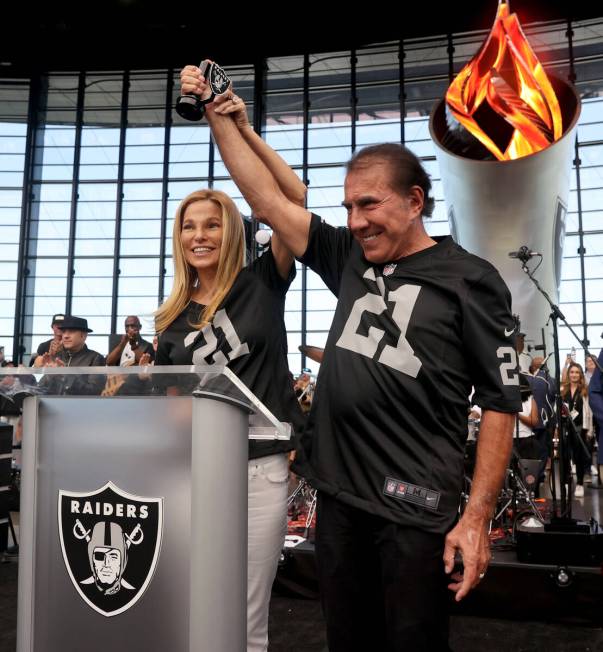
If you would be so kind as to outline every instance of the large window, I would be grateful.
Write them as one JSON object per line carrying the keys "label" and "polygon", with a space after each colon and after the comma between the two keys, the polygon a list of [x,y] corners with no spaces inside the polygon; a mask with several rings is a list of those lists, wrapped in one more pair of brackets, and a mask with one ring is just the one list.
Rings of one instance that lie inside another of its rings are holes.
{"label": "large window", "polygon": [[[173,273],[171,258],[173,216],[179,201],[188,193],[205,185],[229,192],[245,215],[250,210],[230,179],[205,123],[190,124],[171,111],[178,90],[178,70],[127,72],[81,72],[44,75],[38,78],[5,80],[0,86],[0,335],[0,345],[25,360],[50,331],[51,315],[65,310],[87,318],[94,333],[89,344],[106,354],[110,332],[121,332],[127,314],[140,315],[147,337],[153,330],[152,313],[170,291]],[[421,159],[432,177],[437,208],[426,226],[432,236],[449,233],[441,181],[427,122],[432,106],[444,93],[451,78],[483,42],[484,33],[391,42],[355,50],[270,58],[259,65],[230,69],[239,94],[247,101],[251,121],[308,185],[308,207],[336,226],[346,223],[342,207],[344,164],[356,148],[383,141],[404,141]],[[560,295],[561,308],[581,336],[588,336],[597,351],[603,322],[603,19],[574,24],[570,42],[565,23],[532,24],[525,33],[548,69],[565,78],[574,78],[583,102],[570,193]],[[297,351],[301,343],[324,347],[336,300],[315,274],[300,265],[287,299],[286,316],[292,372],[318,367]],[[572,346],[571,335],[561,328],[562,355]]]}
{"label": "large window", "polygon": [[13,80],[0,83],[0,345],[5,347],[6,358],[12,357],[17,288],[19,249],[22,240],[21,231],[23,198],[23,185],[27,139],[29,80]]}

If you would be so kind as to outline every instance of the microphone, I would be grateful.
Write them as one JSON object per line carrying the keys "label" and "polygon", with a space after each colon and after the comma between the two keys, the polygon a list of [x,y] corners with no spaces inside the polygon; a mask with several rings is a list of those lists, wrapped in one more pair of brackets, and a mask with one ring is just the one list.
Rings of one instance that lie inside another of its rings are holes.
{"label": "microphone", "polygon": [[527,262],[531,257],[540,256],[542,255],[539,252],[531,251],[529,247],[524,245],[520,247],[518,251],[509,252],[508,255],[511,258],[518,259],[523,262]]}
{"label": "microphone", "polygon": [[554,351],[551,351],[543,360],[537,369],[534,370],[533,375],[534,377],[538,376],[538,372],[542,371],[544,375],[540,376],[546,380],[546,377],[550,375],[547,365],[549,358],[553,355]]}
{"label": "microphone", "polygon": [[255,237],[257,244],[263,247],[267,245],[271,238],[270,232],[266,229],[261,229],[256,232]]}

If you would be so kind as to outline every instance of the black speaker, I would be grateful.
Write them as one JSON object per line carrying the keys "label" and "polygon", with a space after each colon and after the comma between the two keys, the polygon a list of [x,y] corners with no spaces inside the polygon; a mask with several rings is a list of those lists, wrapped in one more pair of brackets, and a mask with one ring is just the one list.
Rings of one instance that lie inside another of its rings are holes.
{"label": "black speaker", "polygon": [[592,518],[590,522],[575,522],[566,528],[556,527],[550,524],[534,528],[528,527],[523,523],[518,524],[516,531],[517,553],[518,560],[523,563],[586,566],[599,566],[603,560],[603,530]]}

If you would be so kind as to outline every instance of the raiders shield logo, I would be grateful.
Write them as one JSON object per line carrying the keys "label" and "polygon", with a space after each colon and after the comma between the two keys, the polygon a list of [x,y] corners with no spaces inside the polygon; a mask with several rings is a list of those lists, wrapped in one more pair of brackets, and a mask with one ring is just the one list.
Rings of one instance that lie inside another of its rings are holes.
{"label": "raiders shield logo", "polygon": [[142,596],[149,585],[155,571],[160,551],[163,528],[163,499],[142,497],[127,493],[109,481],[102,488],[90,493],[79,493],[60,490],[58,498],[58,520],[60,541],[63,556],[71,581],[84,601],[97,612],[108,617],[122,613],[134,605]]}
{"label": "raiders shield logo", "polygon": [[207,81],[208,81],[212,91],[216,95],[220,95],[226,92],[231,83],[230,79],[224,70],[217,63],[213,62],[209,66],[209,70],[205,74]]}

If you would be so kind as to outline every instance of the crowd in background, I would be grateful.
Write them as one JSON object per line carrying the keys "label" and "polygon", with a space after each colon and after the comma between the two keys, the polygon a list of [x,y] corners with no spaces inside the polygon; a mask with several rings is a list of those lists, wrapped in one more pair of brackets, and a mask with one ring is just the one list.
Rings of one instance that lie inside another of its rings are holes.
{"label": "crowd in background", "polygon": [[[561,384],[560,391],[567,430],[568,456],[575,478],[574,497],[583,498],[585,483],[599,484],[602,476],[603,462],[601,454],[602,447],[600,439],[603,422],[601,407],[603,400],[601,373],[597,369],[594,358],[586,356],[584,366],[576,361],[576,351],[573,347],[566,357],[561,372]],[[517,416],[515,449],[520,458],[540,459],[540,480],[544,481],[546,467],[554,453],[553,444],[558,442],[558,434],[555,404],[556,384],[549,371],[547,363],[548,358],[541,355],[531,355],[525,351],[525,334],[517,333],[516,347],[520,369],[522,400],[522,410]],[[599,364],[603,358],[603,351],[599,356]],[[479,417],[474,408],[473,417]]]}
{"label": "crowd in background", "polygon": [[[153,365],[158,344],[157,335],[149,342],[141,336],[142,321],[134,314],[125,318],[123,334],[114,336],[110,340],[110,350],[106,357],[86,346],[87,333],[92,332],[85,319],[56,313],[51,320],[52,337],[42,342],[32,355],[29,364],[32,368],[70,366],[119,366],[124,367]],[[584,366],[576,361],[576,352],[574,348],[567,355],[561,375],[561,394],[564,406],[564,416],[568,416],[570,453],[575,482],[574,496],[584,496],[584,485],[601,479],[603,466],[601,451],[601,419],[591,407],[588,388],[597,369],[594,360],[586,355]],[[545,470],[553,451],[551,442],[556,441],[556,424],[554,404],[555,382],[551,376],[544,356],[531,354],[525,351],[525,335],[518,332],[516,345],[521,376],[522,410],[517,416],[515,449],[519,457],[541,459],[540,480],[544,481]],[[308,368],[292,378],[293,387],[304,414],[310,412],[316,380]],[[15,425],[16,439],[20,440],[21,426],[20,419],[21,403],[0,395],[0,419]],[[110,374],[98,390],[101,395],[108,396],[127,392],[127,377],[117,374]],[[469,414],[469,439],[473,440],[479,428],[480,409],[473,405]],[[595,403],[602,399],[600,374],[594,384]],[[4,347],[0,347],[0,367],[16,366],[5,357]],[[5,377],[0,382],[0,389],[9,387],[15,382],[15,378]]]}

